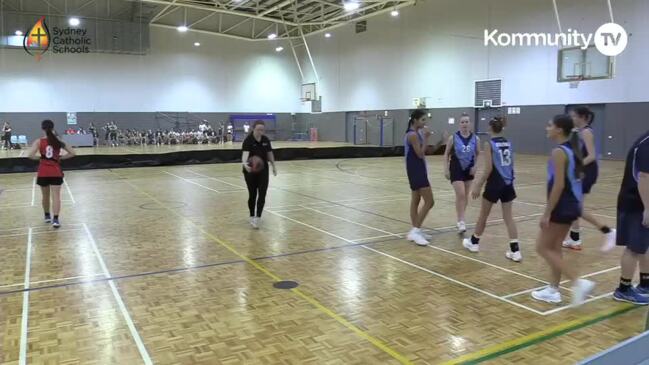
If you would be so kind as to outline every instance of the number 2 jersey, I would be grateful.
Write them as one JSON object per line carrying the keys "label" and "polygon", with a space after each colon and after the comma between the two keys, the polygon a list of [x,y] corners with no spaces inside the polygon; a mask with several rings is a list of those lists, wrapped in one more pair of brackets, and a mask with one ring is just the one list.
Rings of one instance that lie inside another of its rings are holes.
{"label": "number 2 jersey", "polygon": [[490,140],[492,155],[492,160],[493,168],[487,180],[487,184],[486,189],[491,190],[499,190],[506,186],[512,185],[514,180],[514,155],[511,144],[508,140],[503,137],[495,137]]}
{"label": "number 2 jersey", "polygon": [[60,163],[60,156],[61,148],[55,148],[50,145],[47,138],[41,138],[40,141],[39,149],[41,156],[38,168],[37,177],[63,177],[64,175]]}

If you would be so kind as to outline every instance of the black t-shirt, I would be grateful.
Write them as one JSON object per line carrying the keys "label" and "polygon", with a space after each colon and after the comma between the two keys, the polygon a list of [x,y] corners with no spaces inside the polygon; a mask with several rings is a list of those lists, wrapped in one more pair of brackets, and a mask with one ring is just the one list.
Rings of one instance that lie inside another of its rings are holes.
{"label": "black t-shirt", "polygon": [[264,166],[267,167],[268,165],[268,152],[272,152],[272,147],[271,142],[266,136],[262,136],[260,141],[257,141],[252,134],[249,134],[243,142],[242,149],[244,151],[249,151],[249,158],[253,156],[257,156],[261,158],[264,162]]}
{"label": "black t-shirt", "polygon": [[638,191],[638,176],[640,172],[649,173],[649,130],[634,143],[627,157],[626,162],[625,171],[620,191],[618,197],[618,210],[629,212],[641,212],[645,209]]}

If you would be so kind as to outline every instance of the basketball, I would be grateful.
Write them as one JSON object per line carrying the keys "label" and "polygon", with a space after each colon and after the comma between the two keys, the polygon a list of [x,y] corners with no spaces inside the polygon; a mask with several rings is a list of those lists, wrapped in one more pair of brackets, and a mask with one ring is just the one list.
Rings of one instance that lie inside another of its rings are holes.
{"label": "basketball", "polygon": [[256,156],[252,156],[248,161],[249,165],[251,169],[251,172],[256,173],[261,171],[264,167],[264,162],[260,157]]}

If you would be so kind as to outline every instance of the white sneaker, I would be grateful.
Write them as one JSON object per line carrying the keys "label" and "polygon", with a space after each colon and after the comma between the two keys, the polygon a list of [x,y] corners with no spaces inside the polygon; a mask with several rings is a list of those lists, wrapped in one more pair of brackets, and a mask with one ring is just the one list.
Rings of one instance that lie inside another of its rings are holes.
{"label": "white sneaker", "polygon": [[616,229],[611,229],[609,233],[605,234],[605,238],[604,245],[600,249],[604,252],[608,252],[615,248],[616,246]]}
{"label": "white sneaker", "polygon": [[259,228],[258,223],[258,219],[255,217],[251,217],[250,220],[250,224],[254,229],[258,229]]}
{"label": "white sneaker", "polygon": [[432,235],[422,232],[424,231],[420,228],[419,228],[417,233],[423,237],[423,238],[427,240],[431,240],[432,239]]}
{"label": "white sneaker", "polygon": [[410,241],[414,242],[415,240],[415,236],[417,235],[418,231],[418,229],[413,227],[408,233],[406,237],[408,241]]}
{"label": "white sneaker", "polygon": [[534,299],[550,303],[561,303],[562,300],[560,292],[555,288],[548,286],[543,289],[531,292],[531,295]]}
{"label": "white sneaker", "polygon": [[571,238],[567,238],[569,239],[564,240],[562,244],[563,247],[578,251],[582,249],[581,246],[581,240],[577,240],[577,241],[571,239]]}
{"label": "white sneaker", "polygon": [[465,233],[466,231],[466,226],[465,222],[461,221],[457,223],[458,232],[461,233]]}
{"label": "white sneaker", "polygon": [[506,254],[506,258],[507,258],[515,262],[519,262],[522,261],[522,255],[520,250],[515,252],[507,251]]}
{"label": "white sneaker", "polygon": [[578,279],[574,284],[572,288],[573,293],[572,294],[572,305],[577,306],[581,305],[593,289],[595,287],[595,283],[591,281],[583,279]]}
{"label": "white sneaker", "polygon": [[471,240],[466,238],[464,239],[463,240],[463,246],[468,250],[471,252],[475,253],[479,252],[479,245],[472,244]]}
{"label": "white sneaker", "polygon": [[411,241],[415,242],[417,245],[422,246],[426,246],[430,243],[418,232],[420,231],[416,228],[413,228],[409,233],[407,237],[408,240]]}

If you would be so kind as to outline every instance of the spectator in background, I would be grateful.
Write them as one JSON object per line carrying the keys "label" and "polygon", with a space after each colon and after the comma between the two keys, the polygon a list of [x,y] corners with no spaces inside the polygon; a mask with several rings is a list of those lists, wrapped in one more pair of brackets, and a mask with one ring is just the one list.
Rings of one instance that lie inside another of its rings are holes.
{"label": "spectator in background", "polygon": [[94,122],[90,122],[88,129],[93,138],[93,146],[96,146],[97,144],[98,137],[98,133],[93,123]]}
{"label": "spectator in background", "polygon": [[11,149],[12,145],[11,144],[12,129],[10,124],[8,122],[4,122],[2,131],[3,139],[3,149]]}
{"label": "spectator in background", "polygon": [[115,123],[111,121],[108,125],[109,136],[111,147],[115,147],[119,146],[118,133],[118,129]]}

